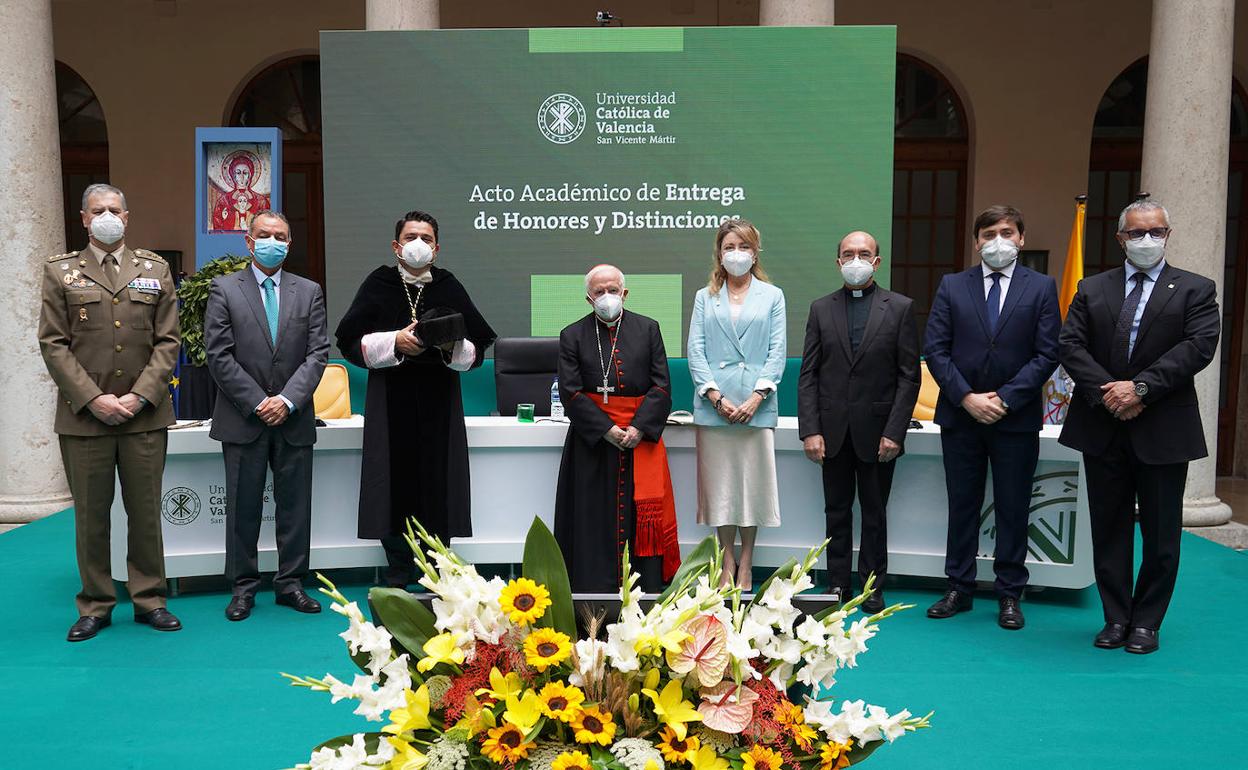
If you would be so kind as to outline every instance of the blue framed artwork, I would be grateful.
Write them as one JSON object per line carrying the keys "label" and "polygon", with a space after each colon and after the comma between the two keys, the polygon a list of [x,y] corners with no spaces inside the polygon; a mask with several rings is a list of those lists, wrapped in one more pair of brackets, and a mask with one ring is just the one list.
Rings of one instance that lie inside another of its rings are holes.
{"label": "blue framed artwork", "polygon": [[195,269],[225,254],[243,255],[247,253],[244,236],[251,220],[257,212],[268,209],[281,211],[281,131],[275,128],[197,128],[195,134],[196,172],[196,242]]}

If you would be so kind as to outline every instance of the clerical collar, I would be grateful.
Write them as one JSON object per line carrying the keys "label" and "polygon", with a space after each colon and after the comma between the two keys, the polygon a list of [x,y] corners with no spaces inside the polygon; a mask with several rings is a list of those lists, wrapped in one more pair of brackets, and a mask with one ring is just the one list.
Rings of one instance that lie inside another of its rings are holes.
{"label": "clerical collar", "polygon": [[432,270],[427,270],[424,274],[417,276],[413,275],[401,266],[396,266],[402,281],[405,283],[413,285],[420,284],[429,284],[432,280]]}
{"label": "clerical collar", "polygon": [[622,319],[624,311],[621,309],[620,315],[613,321],[609,322],[603,321],[595,312],[594,317],[597,322],[605,326],[609,329],[614,329]]}
{"label": "clerical collar", "polygon": [[860,289],[852,289],[848,287],[843,287],[845,292],[851,297],[856,299],[871,295],[875,289],[876,285],[873,280],[868,286]]}

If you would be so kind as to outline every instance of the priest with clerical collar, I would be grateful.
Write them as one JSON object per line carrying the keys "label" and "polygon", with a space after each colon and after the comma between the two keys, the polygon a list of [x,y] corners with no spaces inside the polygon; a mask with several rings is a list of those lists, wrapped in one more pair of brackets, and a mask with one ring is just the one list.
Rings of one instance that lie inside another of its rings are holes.
{"label": "priest with clerical collar", "polygon": [[571,424],[564,446],[555,507],[555,533],[566,561],[574,592],[615,592],[622,583],[621,558],[627,543],[633,570],[640,574],[642,589],[656,591],[673,576],[680,563],[673,491],[662,434],[671,408],[668,363],[657,321],[623,309],[628,294],[623,273],[612,265],[598,265],[585,276],[586,299],[594,311],[561,331],[558,373],[561,397]]}

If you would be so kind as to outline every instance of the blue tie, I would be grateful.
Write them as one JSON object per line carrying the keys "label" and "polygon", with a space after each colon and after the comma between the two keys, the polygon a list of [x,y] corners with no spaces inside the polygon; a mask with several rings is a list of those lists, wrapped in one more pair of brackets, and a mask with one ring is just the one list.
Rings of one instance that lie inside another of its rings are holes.
{"label": "blue tie", "polygon": [[990,333],[995,336],[1000,313],[1000,302],[1001,294],[1000,281],[1002,274],[998,272],[991,272],[989,275],[993,282],[986,299],[987,307],[987,316]]}
{"label": "blue tie", "polygon": [[276,340],[278,325],[278,306],[275,283],[270,276],[263,281],[265,311],[270,333],[271,341],[276,345]]}

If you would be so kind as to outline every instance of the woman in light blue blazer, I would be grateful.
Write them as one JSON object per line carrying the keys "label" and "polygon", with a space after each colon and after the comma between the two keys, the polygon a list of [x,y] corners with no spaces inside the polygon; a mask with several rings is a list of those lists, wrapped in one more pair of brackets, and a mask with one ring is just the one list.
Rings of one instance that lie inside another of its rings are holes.
{"label": "woman in light blue blazer", "polygon": [[[695,389],[694,422],[697,427],[698,522],[715,527],[725,554],[721,583],[752,589],[752,553],[758,526],[774,527],[780,524],[773,434],[778,414],[776,392],[784,369],[786,353],[786,321],[784,292],[770,283],[759,261],[761,239],[757,228],[743,220],[728,220],[718,229],[709,284],[697,292],[688,335],[688,361]],[[738,529],[741,541],[740,556],[734,552]]]}

